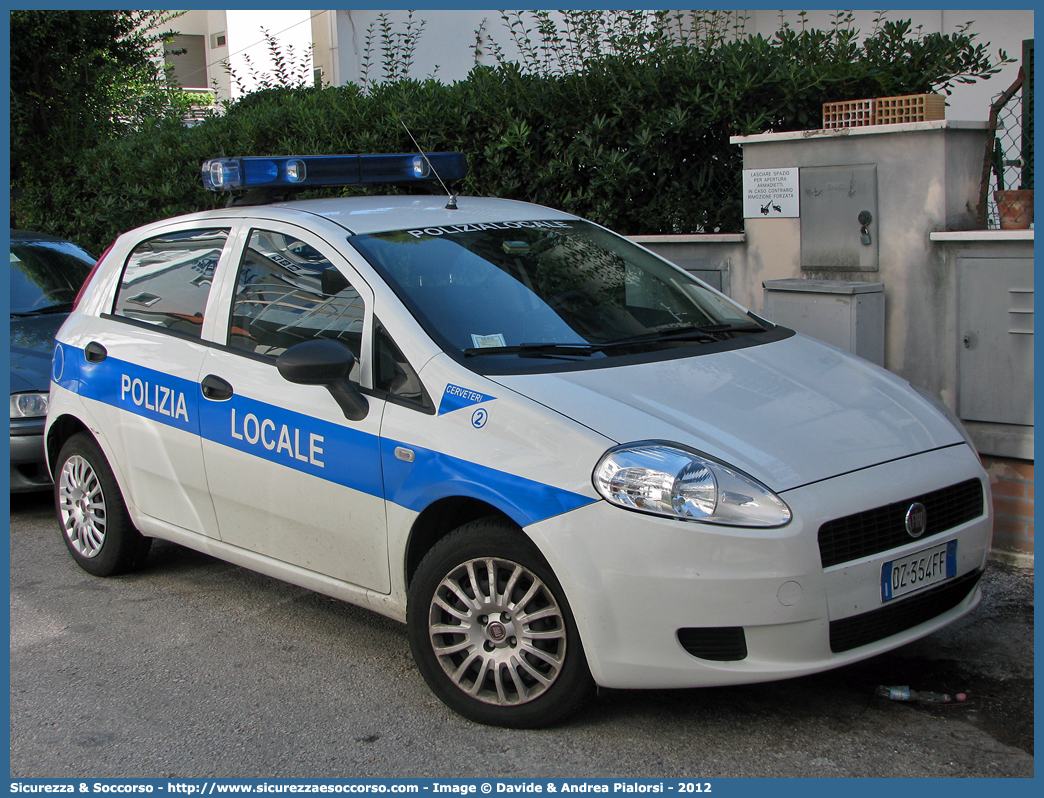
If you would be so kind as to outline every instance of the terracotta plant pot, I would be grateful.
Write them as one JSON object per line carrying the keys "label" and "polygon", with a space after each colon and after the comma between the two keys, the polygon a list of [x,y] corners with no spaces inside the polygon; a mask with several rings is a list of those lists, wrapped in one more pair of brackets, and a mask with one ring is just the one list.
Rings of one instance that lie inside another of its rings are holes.
{"label": "terracotta plant pot", "polygon": [[1028,229],[1033,220],[1033,190],[1006,190],[994,192],[994,197],[998,210],[1001,229]]}

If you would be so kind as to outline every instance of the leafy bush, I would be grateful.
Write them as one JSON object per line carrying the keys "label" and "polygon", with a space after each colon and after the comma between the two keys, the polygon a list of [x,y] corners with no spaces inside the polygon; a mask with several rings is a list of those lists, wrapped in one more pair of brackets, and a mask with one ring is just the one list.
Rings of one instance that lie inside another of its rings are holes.
{"label": "leafy bush", "polygon": [[14,208],[22,225],[59,233],[100,251],[121,231],[152,220],[222,204],[224,198],[203,191],[198,172],[200,162],[215,156],[412,151],[405,123],[425,150],[461,150],[469,156],[470,174],[454,191],[527,200],[574,212],[628,234],[741,231],[741,149],[729,143],[729,136],[819,127],[822,102],[948,89],[955,82],[990,77],[1007,58],[1001,51],[996,64],[966,29],[951,35],[922,35],[906,22],[880,22],[873,34],[860,42],[843,17],[826,31],[784,27],[770,39],[743,35],[732,17],[683,18],[673,14],[609,15],[604,12],[571,12],[561,32],[537,12],[532,31],[523,17],[505,19],[526,47],[518,64],[495,52],[496,66],[476,66],[466,80],[449,85],[407,78],[402,59],[411,57],[417,26],[404,38],[382,27],[385,73],[395,79],[340,87],[276,87],[250,94],[194,127],[185,128],[168,119],[82,153],[52,184],[30,186]]}

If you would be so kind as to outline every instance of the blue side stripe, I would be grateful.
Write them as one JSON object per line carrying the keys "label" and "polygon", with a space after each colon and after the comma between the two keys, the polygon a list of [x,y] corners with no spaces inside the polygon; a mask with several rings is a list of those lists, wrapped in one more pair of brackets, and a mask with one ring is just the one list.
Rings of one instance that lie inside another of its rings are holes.
{"label": "blue side stripe", "polygon": [[52,380],[69,391],[145,417],[157,422],[199,434],[199,411],[200,389],[196,382],[176,377],[109,357],[100,363],[88,363],[81,350],[58,343],[56,350]]}
{"label": "blue side stripe", "polygon": [[[378,497],[418,512],[442,497],[457,496],[476,498],[495,505],[523,527],[591,503],[594,499],[405,442],[382,440],[377,436],[238,395],[218,403],[203,399],[198,383],[110,357],[98,364],[87,363],[81,350],[62,345],[64,357],[57,383],[75,393],[170,426],[180,428],[230,448]],[[393,453],[400,445],[415,452],[413,463],[402,462]]]}
{"label": "blue side stripe", "polygon": [[384,496],[379,440],[371,434],[287,410],[234,394],[230,400],[218,402],[201,401],[201,433],[203,438],[243,452],[376,497]]}
{"label": "blue side stripe", "polygon": [[[499,508],[522,527],[579,508],[595,501],[588,497],[437,452],[385,439],[381,442],[385,473],[385,484],[391,501],[410,510],[420,511],[438,499],[448,496],[465,496],[485,501]],[[394,456],[396,446],[403,446],[415,452],[415,462],[407,463]]]}

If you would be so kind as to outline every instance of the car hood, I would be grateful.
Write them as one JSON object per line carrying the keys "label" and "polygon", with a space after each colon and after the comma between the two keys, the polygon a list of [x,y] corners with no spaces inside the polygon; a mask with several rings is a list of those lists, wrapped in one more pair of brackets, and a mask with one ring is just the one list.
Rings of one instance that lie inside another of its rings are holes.
{"label": "car hood", "polygon": [[47,391],[50,383],[51,363],[54,345],[54,338],[68,314],[47,314],[38,316],[20,317],[12,316],[10,320],[11,349],[10,360],[11,392],[36,390]]}
{"label": "car hood", "polygon": [[838,349],[797,334],[781,341],[706,355],[626,366],[544,374],[496,376],[490,378],[620,443],[661,439],[690,446],[748,473],[776,492],[963,441],[953,425],[904,381],[886,371]]}

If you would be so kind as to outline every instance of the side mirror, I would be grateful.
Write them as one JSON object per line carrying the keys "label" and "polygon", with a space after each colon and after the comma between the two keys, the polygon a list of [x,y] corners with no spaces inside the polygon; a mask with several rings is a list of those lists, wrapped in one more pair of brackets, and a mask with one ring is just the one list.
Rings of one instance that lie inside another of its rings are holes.
{"label": "side mirror", "polygon": [[354,354],[343,344],[331,339],[315,339],[294,345],[277,357],[276,364],[280,375],[288,381],[296,384],[325,386],[338,404],[347,419],[357,421],[364,419],[368,412],[368,401],[348,378],[355,363]]}
{"label": "side mirror", "polygon": [[321,273],[321,290],[324,296],[332,296],[338,294],[346,288],[351,287],[348,279],[335,267],[331,265],[323,269]]}

